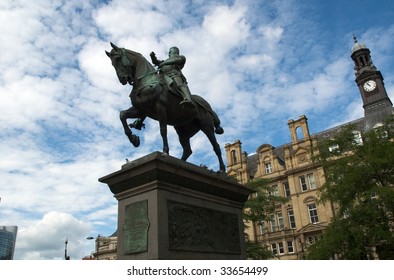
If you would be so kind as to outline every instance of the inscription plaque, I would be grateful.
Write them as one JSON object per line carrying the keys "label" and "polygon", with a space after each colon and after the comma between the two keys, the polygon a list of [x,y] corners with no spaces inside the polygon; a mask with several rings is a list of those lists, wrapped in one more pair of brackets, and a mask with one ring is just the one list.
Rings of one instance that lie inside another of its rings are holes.
{"label": "inscription plaque", "polygon": [[125,218],[123,230],[124,232],[124,250],[125,254],[129,254],[141,252],[144,252],[148,250],[148,232],[149,228],[148,207],[148,203],[147,199],[142,201],[136,202],[125,206]]}
{"label": "inscription plaque", "polygon": [[240,240],[238,220],[238,216],[234,214],[196,206],[181,203],[172,201],[168,201],[168,208],[169,244],[170,250],[180,250],[202,252],[219,253],[238,254],[241,252],[240,245]]}

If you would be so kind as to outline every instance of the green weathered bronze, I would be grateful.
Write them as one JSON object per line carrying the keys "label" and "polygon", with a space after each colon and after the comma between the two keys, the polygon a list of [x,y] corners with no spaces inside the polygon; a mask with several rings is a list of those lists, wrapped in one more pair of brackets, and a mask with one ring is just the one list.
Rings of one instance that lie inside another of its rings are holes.
{"label": "green weathered bronze", "polygon": [[123,232],[124,230],[124,250],[125,254],[129,254],[141,252],[146,252],[148,249],[148,232],[149,228],[148,209],[148,200],[141,201],[126,205],[125,210],[125,218]]}
{"label": "green weathered bronze", "polygon": [[[137,148],[140,144],[139,136],[132,134],[131,128],[140,129],[144,126],[143,122],[147,116],[159,122],[163,145],[163,154],[169,154],[169,148],[167,134],[167,125],[174,126],[183,149],[183,153],[181,159],[186,161],[192,153],[189,139],[201,130],[208,138],[218,158],[220,170],[225,171],[225,167],[222,157],[220,147],[216,139],[215,133],[220,135],[224,132],[217,115],[206,100],[197,95],[190,95],[186,80],[181,72],[186,59],[180,55],[177,47],[170,48],[170,57],[164,61],[159,61],[153,53],[151,54],[152,62],[160,67],[156,70],[141,54],[124,48],[120,48],[111,43],[112,48],[111,52],[106,52],[110,59],[121,84],[134,86],[130,95],[132,106],[128,109],[120,112],[120,117],[125,133],[132,144]],[[134,123],[129,125],[126,120],[132,118],[137,119]]]}
{"label": "green weathered bronze", "polygon": [[168,201],[168,218],[169,249],[173,250],[203,252],[229,254],[240,254],[241,250],[238,221],[238,216],[234,214],[186,204],[172,201]]}

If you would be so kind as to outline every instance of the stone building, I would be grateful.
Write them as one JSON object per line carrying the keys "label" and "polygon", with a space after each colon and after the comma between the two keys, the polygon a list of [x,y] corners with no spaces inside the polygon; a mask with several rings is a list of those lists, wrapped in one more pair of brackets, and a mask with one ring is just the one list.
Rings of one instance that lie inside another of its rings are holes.
{"label": "stone building", "polygon": [[[95,239],[95,252],[93,252],[91,256],[88,256],[82,259],[87,260],[116,260],[117,258],[117,231],[110,236],[104,236],[98,235]],[[94,239],[92,238],[88,237],[90,238],[88,239]]]}
{"label": "stone building", "polygon": [[[242,151],[242,144],[240,140],[225,145],[228,175],[235,177],[240,183],[245,183],[255,178],[265,178],[269,179],[277,195],[283,196],[289,199],[288,203],[276,205],[276,211],[270,215],[269,221],[262,221],[250,227],[248,233],[250,238],[268,246],[279,259],[302,259],[309,245],[316,241],[330,222],[335,212],[335,206],[330,203],[322,204],[317,203],[319,189],[325,182],[324,172],[320,164],[311,160],[312,153],[317,151],[317,144],[319,140],[329,138],[335,135],[336,131],[348,123],[311,135],[309,131],[307,117],[303,115],[296,119],[292,119],[287,122],[292,142],[276,147],[269,144],[264,144],[257,148],[256,153],[249,155]],[[352,49],[351,57],[354,63],[355,75],[355,81],[361,94],[364,111],[364,117],[350,122],[358,128],[354,133],[356,140],[362,141],[361,134],[365,131],[381,125],[387,116],[394,113],[392,102],[388,96],[384,85],[382,73],[373,65],[369,49],[354,38],[354,45]]]}

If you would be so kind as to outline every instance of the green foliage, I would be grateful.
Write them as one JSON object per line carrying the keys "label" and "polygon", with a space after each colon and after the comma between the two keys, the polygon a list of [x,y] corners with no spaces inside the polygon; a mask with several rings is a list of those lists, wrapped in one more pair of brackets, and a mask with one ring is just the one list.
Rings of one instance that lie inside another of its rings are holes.
{"label": "green foliage", "polygon": [[[335,257],[342,259],[365,259],[372,258],[372,250],[376,248],[379,258],[385,258],[394,259],[394,237],[393,233],[394,203],[394,145],[393,138],[394,119],[390,118],[384,126],[364,133],[362,145],[354,140],[355,127],[349,126],[343,129],[334,139],[326,140],[319,144],[319,154],[315,159],[322,162],[326,177],[326,182],[321,191],[321,201],[330,201],[339,207],[335,217],[324,233],[323,238],[310,247],[308,259],[327,259]],[[329,147],[333,147],[334,143],[340,147],[329,152]]]}
{"label": "green foliage", "polygon": [[[279,203],[285,203],[289,199],[275,195],[274,189],[270,184],[270,179],[259,179],[253,180],[248,183],[247,186],[255,191],[248,200],[245,204],[244,209],[244,220],[247,222],[257,223],[261,221],[269,221],[269,214],[273,213],[275,209],[275,205]],[[269,259],[275,257],[272,253],[268,248],[257,241],[252,241],[248,236],[246,243],[247,249],[247,259]],[[247,227],[246,223],[245,225],[246,229]]]}
{"label": "green foliage", "polygon": [[246,242],[246,249],[247,257],[248,259],[257,260],[261,260],[272,259],[274,256],[270,249],[266,246],[264,246],[260,243],[256,241],[252,241],[248,240]]}
{"label": "green foliage", "polygon": [[270,184],[270,180],[264,179],[259,178],[251,181],[246,185],[255,191],[255,192],[248,200],[245,205],[244,210],[244,219],[251,222],[268,221],[268,215],[273,213],[275,209],[275,205],[279,203],[284,203],[288,201],[288,199],[283,197],[278,196],[274,194],[274,188],[268,184]]}

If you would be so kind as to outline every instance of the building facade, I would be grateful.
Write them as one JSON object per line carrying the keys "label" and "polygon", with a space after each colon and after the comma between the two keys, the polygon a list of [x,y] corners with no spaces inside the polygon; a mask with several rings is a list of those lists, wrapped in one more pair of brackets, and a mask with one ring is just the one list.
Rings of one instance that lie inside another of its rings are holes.
{"label": "building facade", "polygon": [[[247,233],[250,239],[259,241],[263,245],[268,246],[279,259],[303,259],[309,245],[313,244],[321,235],[335,214],[336,206],[330,203],[323,204],[317,203],[319,189],[325,182],[324,170],[320,164],[312,161],[312,154],[318,152],[318,143],[320,139],[330,139],[344,124],[310,136],[307,117],[303,115],[296,119],[292,119],[287,122],[292,142],[275,147],[269,144],[264,144],[258,147],[255,154],[249,155],[242,151],[242,144],[240,140],[225,145],[228,175],[235,177],[239,182],[244,184],[255,178],[265,178],[269,180],[277,195],[289,198],[286,204],[277,204],[275,212],[270,215],[268,221],[262,221],[250,226]],[[386,92],[381,72],[374,66],[370,55],[370,51],[364,44],[358,42],[355,37],[351,57],[355,66],[355,81],[361,94],[364,111],[364,117],[351,122],[357,129],[354,133],[356,140],[362,141],[361,134],[365,131],[381,125],[388,116],[394,113],[392,103]]]}
{"label": "building facade", "polygon": [[95,240],[96,246],[96,250],[93,254],[93,259],[98,260],[116,260],[117,258],[117,237],[116,232],[110,236],[101,236],[99,235]]}
{"label": "building facade", "polygon": [[0,260],[13,260],[14,253],[18,226],[0,226]]}

